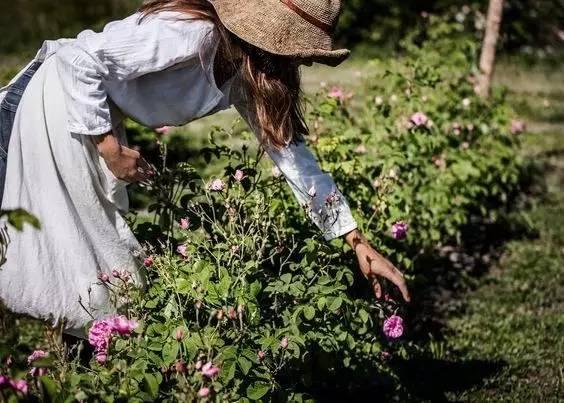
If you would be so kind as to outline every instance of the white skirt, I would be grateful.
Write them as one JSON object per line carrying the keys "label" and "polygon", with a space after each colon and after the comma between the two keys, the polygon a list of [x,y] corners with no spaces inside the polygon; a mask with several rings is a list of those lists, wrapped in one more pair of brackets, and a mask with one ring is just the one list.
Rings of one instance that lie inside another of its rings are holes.
{"label": "white skirt", "polygon": [[[67,333],[83,336],[84,327],[89,322],[115,312],[107,286],[98,281],[99,273],[106,273],[111,277],[112,270],[129,271],[138,287],[145,283],[140,260],[143,250],[120,213],[128,210],[128,199],[125,182],[117,179],[108,169],[98,153],[93,137],[71,134],[67,129],[67,115],[64,96],[53,56],[43,63],[30,82],[18,107],[8,152],[7,176],[2,204],[4,209],[22,208],[35,215],[41,223],[41,230],[26,225],[21,233],[9,227],[10,241],[7,252],[7,261],[0,269],[0,299],[10,310],[49,321],[55,326],[62,325]],[[115,129],[121,141],[125,144],[125,133],[122,125],[116,125]]]}

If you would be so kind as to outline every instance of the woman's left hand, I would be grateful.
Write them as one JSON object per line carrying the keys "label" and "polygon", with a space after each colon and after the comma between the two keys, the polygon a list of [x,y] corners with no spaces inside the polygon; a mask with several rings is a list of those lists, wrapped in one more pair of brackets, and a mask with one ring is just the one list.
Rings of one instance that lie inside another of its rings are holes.
{"label": "woman's left hand", "polygon": [[406,302],[410,302],[410,295],[402,272],[373,248],[359,230],[354,230],[345,236],[347,242],[356,253],[361,271],[368,280],[377,298],[382,298],[382,287],[379,280],[380,277],[387,279],[397,286]]}

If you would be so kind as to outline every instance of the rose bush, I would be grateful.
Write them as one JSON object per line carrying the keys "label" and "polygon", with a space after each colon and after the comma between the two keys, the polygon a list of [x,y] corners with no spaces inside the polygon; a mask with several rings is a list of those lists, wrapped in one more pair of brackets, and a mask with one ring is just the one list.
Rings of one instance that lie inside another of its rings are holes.
{"label": "rose bush", "polygon": [[[297,204],[286,185],[259,150],[228,146],[233,133],[216,128],[202,154],[208,163],[221,164],[222,173],[203,179],[191,165],[162,157],[155,181],[143,191],[153,221],[131,220],[139,239],[147,244],[147,255],[142,262],[148,278],[147,290],[131,288],[127,272],[98,279],[123,303],[121,316],[97,322],[88,330],[94,351],[88,367],[77,358],[72,360],[52,346],[46,372],[30,383],[30,393],[55,400],[188,401],[203,399],[218,401],[281,400],[299,401],[335,390],[355,390],[388,383],[392,386],[398,379],[386,361],[389,356],[408,357],[411,346],[400,338],[409,332],[409,323],[393,289],[386,293],[383,301],[375,301],[359,272],[353,254],[340,238],[327,243],[305,218],[304,207]],[[349,200],[359,226],[380,251],[415,279],[426,272],[419,259],[444,244],[460,242],[462,227],[476,219],[495,220],[497,213],[519,192],[523,161],[519,156],[513,113],[505,103],[503,91],[496,91],[488,101],[473,95],[476,43],[464,37],[457,24],[432,19],[423,43],[419,34],[405,40],[406,58],[375,62],[361,94],[334,87],[312,99],[309,115],[312,129],[308,141],[324,169],[329,170]],[[5,386],[1,393],[22,396],[24,389]],[[157,135],[136,128],[139,134],[155,143]],[[44,368],[36,360],[33,368]]]}

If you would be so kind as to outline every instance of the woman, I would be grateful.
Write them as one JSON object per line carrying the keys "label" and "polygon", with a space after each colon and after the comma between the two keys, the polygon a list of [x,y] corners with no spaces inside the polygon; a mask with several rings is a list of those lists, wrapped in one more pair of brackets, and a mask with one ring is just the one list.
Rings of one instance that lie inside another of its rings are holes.
{"label": "woman", "polygon": [[21,207],[36,215],[42,223],[41,231],[27,228],[22,233],[13,233],[5,265],[0,272],[0,299],[12,310],[63,325],[68,334],[82,335],[86,323],[114,311],[105,288],[97,285],[98,275],[127,270],[139,286],[144,282],[139,262],[142,249],[119,212],[127,211],[128,203],[125,187],[128,183],[150,179],[152,172],[139,153],[127,147],[122,122],[126,115],[151,128],[169,125],[178,126],[234,105],[252,127],[259,141],[285,176],[300,203],[308,201],[308,189],[315,188],[311,218],[323,230],[326,240],[343,236],[355,251],[362,271],[380,298],[379,275],[399,286],[405,300],[409,298],[403,275],[371,247],[360,233],[343,196],[334,207],[335,220],[323,220],[323,200],[337,188],[330,176],[322,172],[302,140],[307,131],[301,108],[299,65],[317,62],[335,66],[348,57],[349,50],[332,50],[332,34],[340,9],[340,0],[250,0],[242,3],[237,0],[157,0],[144,4],[138,12],[123,20],[109,23],[100,34],[84,30],[77,38],[46,41],[34,60],[4,90],[2,106],[2,146],[9,154],[2,207],[7,209]]}

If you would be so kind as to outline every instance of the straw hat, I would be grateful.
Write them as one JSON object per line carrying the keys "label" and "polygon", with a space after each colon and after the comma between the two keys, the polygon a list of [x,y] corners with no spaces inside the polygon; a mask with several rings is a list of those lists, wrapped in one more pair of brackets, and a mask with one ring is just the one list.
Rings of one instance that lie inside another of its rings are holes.
{"label": "straw hat", "polygon": [[333,50],[332,34],[337,23],[341,7],[341,0],[209,0],[216,10],[221,21],[228,30],[246,42],[268,52],[275,54],[309,59],[319,63],[336,66],[345,60],[351,52],[347,49]]}

